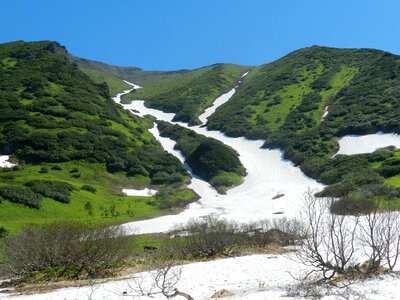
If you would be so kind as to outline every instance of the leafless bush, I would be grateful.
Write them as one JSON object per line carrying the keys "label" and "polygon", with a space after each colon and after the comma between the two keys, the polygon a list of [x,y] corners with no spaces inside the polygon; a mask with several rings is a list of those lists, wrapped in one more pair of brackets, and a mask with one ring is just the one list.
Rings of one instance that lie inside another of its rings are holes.
{"label": "leafless bush", "polygon": [[360,222],[360,232],[359,239],[368,258],[366,265],[367,273],[374,273],[379,271],[382,266],[392,271],[397,263],[400,252],[400,224],[399,213],[389,209],[382,211],[375,209],[374,211],[363,218],[363,222]]}
{"label": "leafless bush", "polygon": [[179,296],[183,297],[189,300],[193,300],[193,297],[186,293],[179,291],[177,287],[181,277],[182,269],[183,268],[174,266],[171,261],[166,261],[160,262],[154,265],[154,270],[142,275],[132,277],[128,283],[128,291],[124,291],[124,295],[152,297],[156,295],[161,295],[168,299],[170,299]]}
{"label": "leafless bush", "polygon": [[[306,228],[300,247],[296,254],[297,261],[309,267],[310,271],[304,275],[305,279],[312,274],[319,274],[321,280],[331,279],[336,275],[343,275],[348,278],[364,276],[383,271],[392,271],[397,264],[400,253],[400,222],[399,213],[388,207],[384,209],[385,203],[377,203],[376,208],[371,212],[362,216],[341,215],[331,214],[328,208],[333,204],[334,199],[317,199],[310,190],[305,196],[305,206],[303,218]],[[356,261],[356,257],[360,258],[363,254],[363,260]]]}
{"label": "leafless bush", "polygon": [[321,275],[323,279],[329,279],[338,274],[344,274],[348,268],[352,267],[354,263],[353,259],[356,251],[355,239],[358,225],[358,217],[351,218],[346,216],[339,216],[334,214],[330,214],[329,208],[332,203],[333,199],[318,199],[313,195],[312,191],[308,191],[305,195],[305,205],[303,218],[305,223],[305,227],[304,238],[300,244],[300,248],[296,253],[297,260],[312,269],[307,273],[305,278],[312,274],[317,273]]}
{"label": "leafless bush", "polygon": [[244,238],[250,246],[261,247],[265,247],[272,244],[283,246],[295,245],[302,237],[303,231],[303,223],[295,218],[282,218],[278,219],[268,220],[263,220],[247,225],[243,225],[240,230],[244,234]]}
{"label": "leafless bush", "polygon": [[213,257],[219,254],[229,254],[233,247],[237,245],[240,238],[237,224],[233,222],[229,222],[225,220],[221,220],[213,216],[208,216],[202,220],[194,220],[189,222],[185,225],[177,227],[175,231],[174,231],[176,235],[181,235],[182,237],[176,237],[171,242],[171,246],[174,251],[186,257]]}
{"label": "leafless bush", "polygon": [[119,227],[96,227],[88,224],[59,222],[54,224],[29,226],[20,231],[17,235],[11,236],[5,239],[2,249],[3,264],[2,269],[11,275],[20,275],[46,269],[57,268],[60,276],[67,273],[71,276],[78,276],[84,274],[90,277],[100,276],[110,268],[127,256],[127,241],[124,237],[124,231]]}

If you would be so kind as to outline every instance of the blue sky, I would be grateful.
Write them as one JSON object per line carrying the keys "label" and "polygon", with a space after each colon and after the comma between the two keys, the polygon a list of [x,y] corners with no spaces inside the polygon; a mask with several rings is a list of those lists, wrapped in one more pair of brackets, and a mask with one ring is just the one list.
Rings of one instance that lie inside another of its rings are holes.
{"label": "blue sky", "polygon": [[400,54],[400,0],[183,0],[39,0],[0,0],[0,43],[18,40],[55,40],[66,46],[70,52],[78,56],[123,66],[135,66],[148,70],[159,70],[190,69],[219,62],[227,62],[248,65],[256,65],[272,61],[296,49],[313,45],[320,45],[338,47],[361,47],[376,48]]}

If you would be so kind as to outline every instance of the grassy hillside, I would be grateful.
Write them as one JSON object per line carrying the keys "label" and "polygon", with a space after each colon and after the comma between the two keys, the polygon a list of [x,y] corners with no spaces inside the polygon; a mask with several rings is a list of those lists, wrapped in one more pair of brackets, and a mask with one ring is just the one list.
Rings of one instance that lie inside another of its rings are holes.
{"label": "grassy hillside", "polygon": [[[190,178],[179,160],[167,153],[148,131],[152,125],[151,121],[128,114],[111,100],[106,84],[96,84],[69,61],[67,51],[55,42],[16,42],[0,45],[0,154],[11,154],[14,160],[18,160],[19,167],[1,171],[0,194],[4,199],[0,205],[0,224],[14,229],[26,222],[44,222],[53,219],[88,217],[88,208],[83,206],[89,201],[94,215],[103,221],[119,221],[152,215],[159,212],[156,206],[147,203],[144,199],[124,197],[118,192],[122,186],[131,186],[160,185],[160,189],[166,185],[182,186]],[[111,206],[114,211],[112,220],[100,215],[100,210],[108,210]],[[94,185],[97,193],[80,189],[85,183]],[[34,179],[42,180],[33,187],[28,182]],[[127,212],[129,204],[135,213]],[[114,210],[118,206],[118,215]],[[69,184],[67,190],[64,183]]]}
{"label": "grassy hillside", "polygon": [[[219,108],[209,120],[208,128],[221,130],[232,136],[243,136],[266,140],[265,147],[282,148],[285,152],[285,157],[300,165],[307,174],[328,184],[333,184],[322,175],[331,162],[329,158],[336,150],[336,139],[347,134],[365,134],[379,131],[392,132],[400,132],[399,122],[400,118],[400,57],[383,51],[364,49],[336,49],[317,46],[296,51],[272,63],[258,67],[245,77],[240,89],[229,102]],[[324,108],[328,109],[328,115],[323,119]],[[336,178],[335,182],[339,182],[341,178]]]}
{"label": "grassy hillside", "polygon": [[230,147],[217,140],[200,135],[189,129],[176,125],[165,122],[159,122],[158,126],[161,136],[168,137],[176,141],[176,148],[181,151],[189,165],[195,174],[203,178],[216,188],[219,193],[224,193],[230,188],[234,187],[242,182],[242,177],[247,173],[240,161],[237,153]]}
{"label": "grassy hillside", "polygon": [[122,90],[131,87],[122,81],[125,80],[143,86],[147,86],[156,83],[160,83],[179,78],[190,72],[188,70],[170,71],[166,72],[160,71],[144,71],[138,68],[132,67],[122,67],[110,65],[103,63],[86,59],[84,59],[69,55],[70,61],[77,65],[79,69],[90,77],[94,81],[99,84],[105,82],[106,82],[109,87],[111,95],[115,95]]}
{"label": "grassy hillside", "polygon": [[124,101],[126,102],[137,99],[146,100],[146,106],[162,110],[168,112],[173,112],[177,114],[173,120],[187,122],[192,125],[199,124],[198,116],[208,107],[212,105],[213,101],[222,94],[227,91],[235,85],[243,74],[251,68],[236,65],[220,64],[190,71],[184,71],[179,75],[167,76],[161,80],[157,80],[146,85],[141,89],[135,90],[125,96]]}
{"label": "grassy hillside", "polygon": [[242,75],[252,68],[237,65],[227,64],[218,64],[194,70],[182,70],[166,72],[156,71],[144,71],[138,68],[128,67],[120,67],[109,65],[102,63],[70,56],[70,60],[76,64],[80,70],[87,74],[91,79],[100,84],[106,82],[109,87],[111,94],[115,94],[121,90],[130,87],[121,80],[125,80],[142,86],[142,89],[136,90],[124,97],[123,102],[128,103],[132,100],[147,100],[146,105],[155,108],[169,112],[173,112],[177,114],[175,120],[188,122],[191,124],[198,124],[199,120],[196,118],[219,96],[235,85]]}

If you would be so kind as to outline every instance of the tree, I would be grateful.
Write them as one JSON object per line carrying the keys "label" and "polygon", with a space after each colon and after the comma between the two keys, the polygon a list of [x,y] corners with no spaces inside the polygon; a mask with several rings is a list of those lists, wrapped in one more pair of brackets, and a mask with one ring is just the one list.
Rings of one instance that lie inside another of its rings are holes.
{"label": "tree", "polygon": [[[130,293],[134,296],[145,296],[152,297],[155,295],[161,295],[168,299],[170,299],[179,296],[186,298],[188,300],[194,300],[194,298],[188,294],[180,291],[176,287],[180,280],[182,272],[182,268],[174,266],[172,262],[167,260],[163,262],[159,262],[155,265],[156,267],[153,271],[134,277],[133,276],[128,284],[129,295]],[[127,295],[128,291],[123,293]]]}
{"label": "tree", "polygon": [[299,250],[296,253],[296,260],[312,269],[305,275],[305,279],[312,274],[317,274],[324,280],[330,279],[337,274],[343,274],[354,265],[354,257],[356,250],[355,240],[359,221],[359,217],[340,216],[330,213],[329,208],[335,199],[319,199],[314,196],[310,189],[304,196],[305,201],[303,215],[305,226],[304,238],[301,242]]}

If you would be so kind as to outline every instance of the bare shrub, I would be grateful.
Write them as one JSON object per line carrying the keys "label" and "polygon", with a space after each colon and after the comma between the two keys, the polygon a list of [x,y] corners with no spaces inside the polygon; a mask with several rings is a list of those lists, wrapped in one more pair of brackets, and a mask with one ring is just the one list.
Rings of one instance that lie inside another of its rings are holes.
{"label": "bare shrub", "polygon": [[295,245],[302,237],[303,231],[303,223],[295,218],[279,218],[281,219],[266,220],[262,220],[248,225],[244,225],[241,227],[241,231],[244,235],[244,238],[250,246],[259,247],[265,247],[272,244],[283,246]]}
{"label": "bare shrub", "polygon": [[233,222],[229,222],[225,220],[220,220],[213,216],[208,216],[201,220],[192,220],[185,225],[179,226],[174,230],[175,235],[179,235],[172,240],[170,245],[175,252],[187,257],[213,257],[220,254],[229,254],[232,249],[237,245],[241,236],[239,233],[237,224]]}
{"label": "bare shrub", "polygon": [[348,269],[354,265],[353,257],[356,251],[356,246],[355,241],[358,224],[358,217],[339,216],[334,214],[330,214],[329,209],[334,199],[318,199],[313,195],[312,191],[308,191],[304,196],[305,204],[303,219],[305,223],[304,239],[302,241],[299,249],[296,253],[297,260],[312,269],[305,275],[305,278],[312,274],[317,273],[324,279],[329,279],[338,274],[344,274]]}
{"label": "bare shrub", "polygon": [[124,236],[124,231],[119,227],[96,227],[90,224],[61,222],[48,225],[35,225],[26,227],[17,234],[6,238],[3,243],[2,252],[3,263],[2,268],[5,272],[11,275],[21,275],[37,271],[41,271],[47,269],[57,269],[58,275],[61,276],[68,273],[69,276],[76,277],[85,274],[89,277],[103,276],[109,268],[114,266],[127,256],[128,243]]}
{"label": "bare shrub", "polygon": [[386,210],[380,210],[376,209],[372,212],[364,217],[362,222],[360,222],[360,234],[359,236],[360,242],[368,259],[366,263],[366,273],[375,273],[379,271],[381,267],[387,268],[391,272],[397,263],[400,252],[400,224],[399,213],[394,211],[387,207]]}
{"label": "bare shrub", "polygon": [[182,272],[182,268],[174,266],[171,261],[158,261],[154,266],[153,264],[154,270],[147,273],[132,277],[128,283],[128,291],[124,291],[124,295],[143,296],[152,297],[156,295],[161,295],[168,299],[170,299],[178,296],[183,297],[189,300],[193,300],[193,297],[186,293],[179,291],[177,287],[181,277]]}

